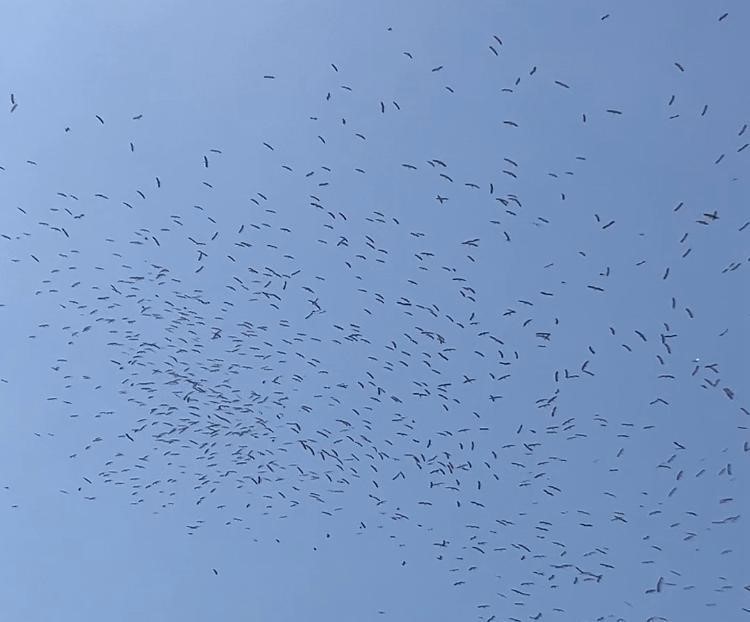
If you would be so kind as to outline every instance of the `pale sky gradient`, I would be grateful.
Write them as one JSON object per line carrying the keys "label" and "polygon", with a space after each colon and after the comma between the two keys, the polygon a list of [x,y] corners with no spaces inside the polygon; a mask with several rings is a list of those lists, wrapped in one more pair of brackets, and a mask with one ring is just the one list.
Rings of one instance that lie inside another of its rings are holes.
{"label": "pale sky gradient", "polygon": [[427,1],[44,1],[7,0],[0,7],[0,236],[0,619],[32,622],[255,620],[540,621],[750,621],[747,521],[750,466],[748,379],[750,235],[748,203],[750,8],[745,2]]}

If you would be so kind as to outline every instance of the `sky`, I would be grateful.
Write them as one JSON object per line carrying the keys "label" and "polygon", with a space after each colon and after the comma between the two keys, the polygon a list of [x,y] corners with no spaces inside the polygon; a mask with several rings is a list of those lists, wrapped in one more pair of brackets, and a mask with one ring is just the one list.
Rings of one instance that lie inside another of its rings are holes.
{"label": "sky", "polygon": [[747,396],[750,295],[748,186],[750,85],[744,77],[750,7],[742,2],[431,1],[124,2],[5,0],[0,15],[0,305],[0,609],[3,619],[37,621],[361,620],[408,621],[673,621],[750,619],[747,522],[750,466],[750,402]]}

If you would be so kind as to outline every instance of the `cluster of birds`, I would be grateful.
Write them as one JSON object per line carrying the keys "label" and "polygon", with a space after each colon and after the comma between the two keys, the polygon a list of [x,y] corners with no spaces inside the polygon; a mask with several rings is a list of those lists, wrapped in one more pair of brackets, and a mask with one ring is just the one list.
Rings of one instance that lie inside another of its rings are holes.
{"label": "cluster of birds", "polygon": [[[120,487],[132,505],[162,512],[181,507],[196,517],[185,528],[194,534],[210,520],[264,537],[252,520],[284,518],[301,508],[318,513],[327,538],[346,528],[371,538],[382,528],[403,552],[403,565],[420,546],[446,566],[446,584],[459,592],[478,577],[496,577],[495,589],[476,605],[480,620],[581,620],[574,607],[598,590],[621,594],[625,612],[597,619],[629,619],[628,607],[653,610],[648,621],[674,620],[659,597],[669,594],[736,615],[750,614],[747,590],[732,574],[743,536],[741,511],[750,447],[743,387],[721,361],[724,343],[743,336],[743,329],[700,320],[722,309],[704,296],[706,282],[735,292],[750,259],[732,255],[750,232],[739,205],[704,206],[680,199],[659,208],[667,224],[634,223],[632,216],[586,205],[588,137],[559,159],[556,171],[539,170],[534,160],[497,147],[488,167],[471,160],[471,147],[453,156],[414,141],[388,142],[389,124],[399,133],[422,114],[413,92],[380,98],[357,97],[361,76],[337,59],[315,101],[305,103],[308,130],[292,148],[288,137],[259,139],[246,155],[221,145],[208,145],[179,164],[162,167],[139,153],[160,132],[147,111],[122,119],[95,110],[86,121],[58,128],[68,142],[93,135],[103,151],[80,163],[77,181],[51,195],[5,207],[0,235],[4,273],[22,274],[27,295],[0,302],[45,316],[24,338],[56,354],[43,364],[59,387],[41,400],[84,436],[68,457],[81,467],[81,479],[59,490],[92,503],[103,486]],[[435,101],[434,126],[450,124],[452,102],[463,94],[448,64],[424,63],[418,50],[395,49],[387,31],[383,47]],[[0,161],[0,185],[19,175],[44,188],[55,178],[55,162],[41,154]],[[528,83],[544,98],[576,87],[534,65],[501,88],[501,97],[518,97]],[[569,122],[605,133],[628,109],[578,110]],[[746,125],[739,120],[723,154],[706,162],[706,168],[744,157]],[[117,171],[106,185],[85,175],[93,160],[111,158]],[[720,428],[716,442],[687,442],[685,428]],[[508,42],[490,32],[484,49],[489,58],[501,58]],[[495,119],[501,137],[524,130],[520,117]],[[9,98],[14,123],[25,123],[22,93]],[[258,76],[269,98],[283,75]],[[675,411],[685,401],[710,405],[707,413]],[[670,95],[660,123],[678,119]],[[24,374],[39,375],[40,360],[23,361]],[[248,156],[260,174],[240,176]],[[1,369],[3,391],[12,390],[11,374]]]}

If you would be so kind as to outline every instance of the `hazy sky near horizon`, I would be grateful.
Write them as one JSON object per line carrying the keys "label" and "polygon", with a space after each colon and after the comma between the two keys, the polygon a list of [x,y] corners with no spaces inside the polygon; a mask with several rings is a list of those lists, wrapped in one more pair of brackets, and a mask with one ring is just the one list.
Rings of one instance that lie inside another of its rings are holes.
{"label": "hazy sky near horizon", "polygon": [[744,76],[750,6],[738,0],[723,2],[379,1],[58,2],[7,0],[0,13],[0,276],[0,619],[33,621],[206,620],[569,621],[750,620],[747,521],[750,463],[748,379],[750,84]]}

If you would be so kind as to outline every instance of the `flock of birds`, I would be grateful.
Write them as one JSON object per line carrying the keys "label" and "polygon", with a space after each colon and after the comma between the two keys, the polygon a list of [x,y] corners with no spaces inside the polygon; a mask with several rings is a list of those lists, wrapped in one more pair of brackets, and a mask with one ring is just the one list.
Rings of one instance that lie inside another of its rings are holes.
{"label": "flock of birds", "polygon": [[[736,376],[721,363],[724,344],[745,334],[743,327],[707,325],[713,302],[703,295],[705,282],[740,292],[749,257],[728,256],[748,240],[750,225],[734,204],[700,205],[680,197],[659,209],[669,223],[662,229],[584,202],[587,168],[595,158],[584,137],[552,172],[498,144],[490,168],[473,167],[465,154],[440,153],[409,140],[404,119],[443,114],[462,93],[448,63],[427,63],[417,49],[398,50],[387,28],[382,49],[437,101],[432,114],[419,110],[415,93],[356,99],[362,77],[341,58],[329,64],[329,81],[304,108],[308,131],[294,139],[263,137],[244,154],[216,143],[163,167],[142,153],[160,138],[147,110],[123,120],[99,111],[57,130],[78,154],[78,135],[99,151],[65,166],[78,168],[76,182],[54,193],[5,205],[0,240],[3,274],[17,274],[27,295],[1,300],[0,315],[18,309],[40,320],[24,339],[56,354],[48,361],[23,360],[22,373],[52,372],[45,406],[84,436],[67,458],[80,466],[81,480],[60,487],[60,493],[93,503],[102,487],[119,487],[136,508],[189,511],[191,535],[211,521],[264,537],[257,520],[284,518],[302,507],[317,513],[327,538],[346,528],[371,538],[384,529],[403,552],[403,562],[425,550],[446,567],[446,582],[457,594],[478,577],[496,577],[493,591],[475,605],[479,621],[576,620],[575,603],[615,584],[626,612],[597,619],[628,620],[627,606],[653,610],[647,622],[674,620],[659,600],[673,594],[710,609],[724,607],[721,619],[750,613],[749,582],[732,575],[741,555],[750,440],[745,427],[750,410]],[[56,162],[40,153],[0,161],[0,184],[8,188],[14,175],[41,189],[54,182]],[[537,98],[576,91],[569,81],[532,64],[497,91],[511,99],[533,84]],[[603,132],[629,111],[615,107],[580,109],[569,123]],[[747,125],[739,119],[723,153],[705,162],[708,168],[747,156]],[[716,442],[686,442],[684,427],[721,429]],[[507,41],[489,33],[484,49],[487,62],[502,58]],[[13,93],[7,107],[13,123],[25,123],[23,93]],[[524,122],[498,114],[493,132],[522,133]],[[113,163],[110,181],[86,177],[94,159]],[[677,121],[679,93],[668,94],[660,123]],[[258,75],[259,91],[269,98],[284,75]],[[711,413],[673,411],[683,401],[710,404]],[[14,391],[11,371],[0,369],[2,391]],[[710,112],[707,103],[690,117],[697,123]],[[386,142],[390,123],[404,139]],[[690,68],[671,60],[672,70],[684,74]],[[237,174],[249,157],[254,172]],[[430,120],[430,125],[450,125],[449,117]]]}

